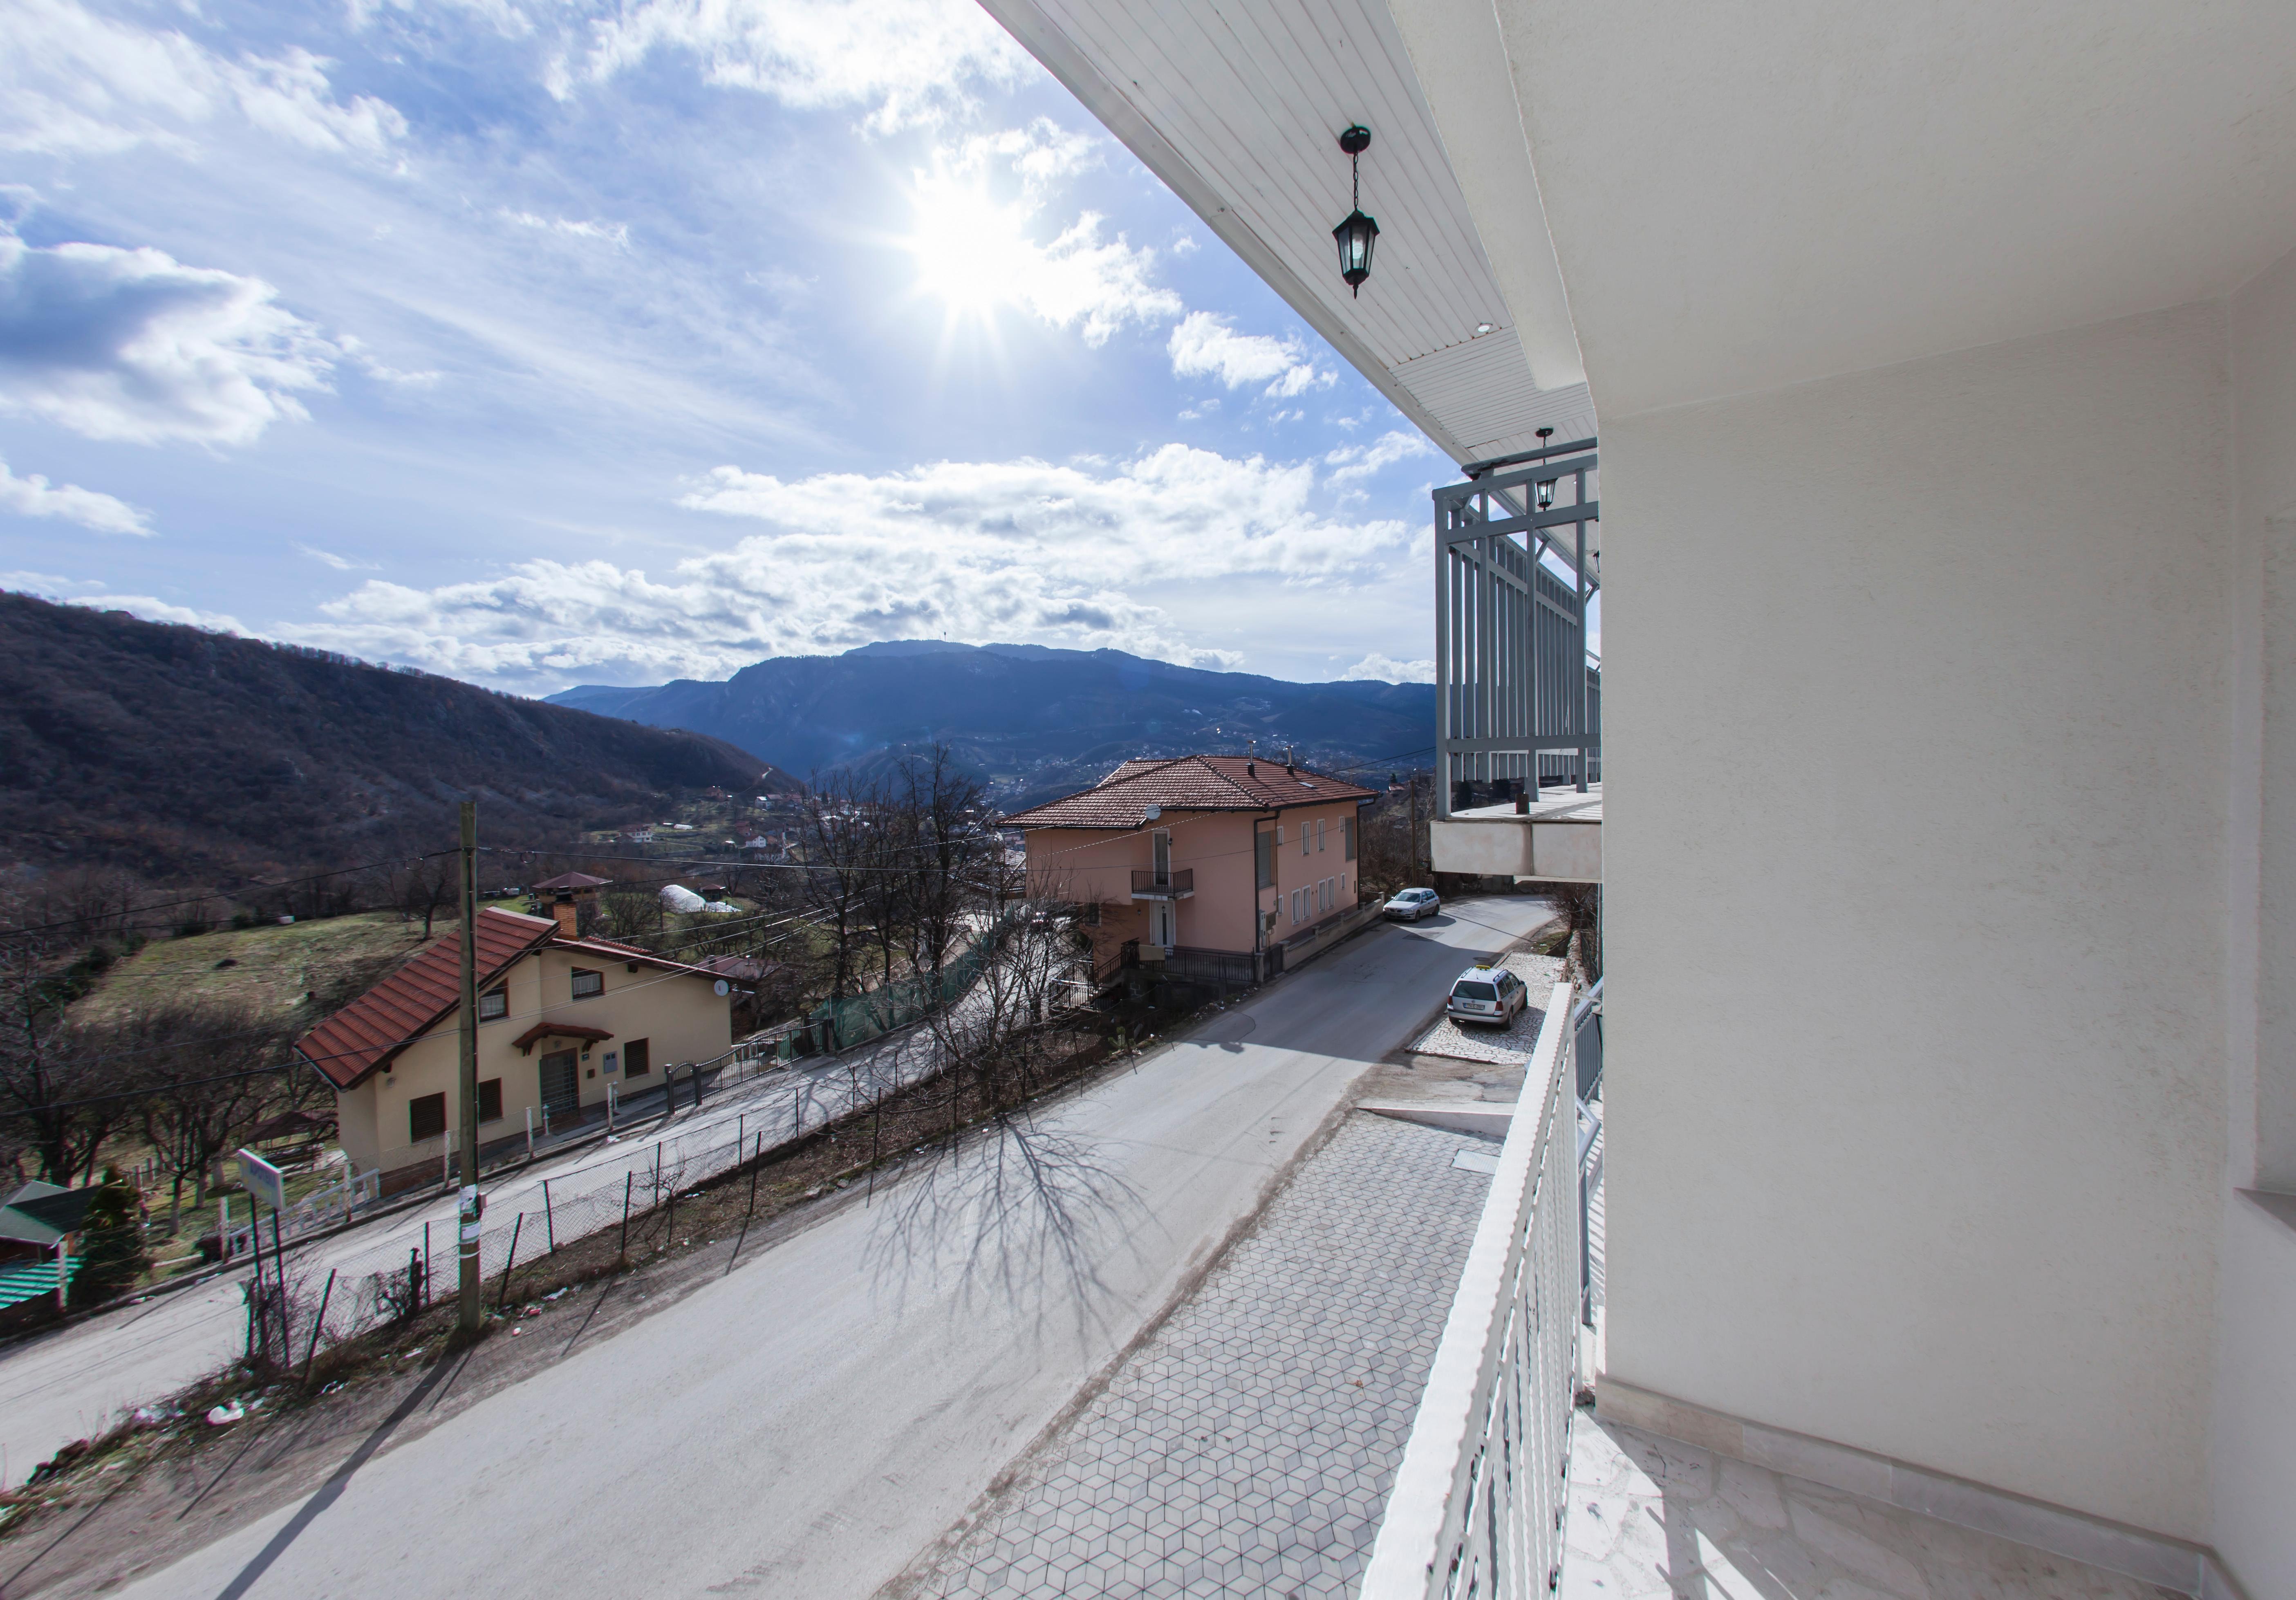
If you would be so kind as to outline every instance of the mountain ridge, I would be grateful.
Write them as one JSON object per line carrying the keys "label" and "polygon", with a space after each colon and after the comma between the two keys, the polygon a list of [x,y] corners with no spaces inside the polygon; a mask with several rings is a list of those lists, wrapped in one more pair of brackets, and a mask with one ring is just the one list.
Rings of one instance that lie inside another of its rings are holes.
{"label": "mountain ridge", "polygon": [[713,735],[795,775],[867,769],[904,751],[939,742],[989,784],[998,803],[1011,807],[1095,781],[1105,768],[1129,756],[1292,747],[1301,760],[1329,768],[1371,763],[1418,764],[1432,740],[1434,687],[1350,679],[1313,684],[1169,663],[1110,649],[1082,651],[1030,644],[969,644],[931,640],[879,641],[836,655],[775,657],[748,665],[724,680],[678,679],[652,686],[578,685],[548,697],[549,703]]}
{"label": "mountain ridge", "polygon": [[458,800],[475,792],[488,843],[504,847],[563,845],[582,830],[652,819],[665,795],[709,788],[796,787],[786,774],[723,742],[500,693],[448,677],[0,592],[0,857],[38,867],[102,864],[160,877],[299,870],[451,845]]}

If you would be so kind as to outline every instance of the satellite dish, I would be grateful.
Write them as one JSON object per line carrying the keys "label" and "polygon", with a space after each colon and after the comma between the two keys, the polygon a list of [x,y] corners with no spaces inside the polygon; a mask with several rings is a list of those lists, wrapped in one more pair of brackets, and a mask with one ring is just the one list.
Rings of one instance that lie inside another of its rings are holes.
{"label": "satellite dish", "polygon": [[1152,821],[1160,818],[1161,808],[1160,804],[1151,804],[1145,808],[1144,816],[1145,820]]}
{"label": "satellite dish", "polygon": [[730,986],[727,981],[722,978],[716,981],[713,986],[714,994],[721,997],[730,994]]}

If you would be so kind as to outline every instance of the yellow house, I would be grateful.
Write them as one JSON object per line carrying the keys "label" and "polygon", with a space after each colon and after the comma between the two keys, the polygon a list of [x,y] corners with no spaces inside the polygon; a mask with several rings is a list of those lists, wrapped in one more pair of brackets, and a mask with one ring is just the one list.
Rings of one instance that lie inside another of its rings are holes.
{"label": "yellow house", "polygon": [[[715,1059],[732,1046],[729,985],[713,972],[611,940],[574,936],[557,921],[488,908],[480,914],[476,942],[479,981],[479,1136],[482,1149],[563,1129],[603,1113],[610,1091],[639,1092],[660,1086],[673,1065]],[[437,1176],[457,1139],[460,930],[439,939],[297,1042],[295,1052],[336,1087],[341,1144],[355,1171],[381,1171],[386,1194]]]}

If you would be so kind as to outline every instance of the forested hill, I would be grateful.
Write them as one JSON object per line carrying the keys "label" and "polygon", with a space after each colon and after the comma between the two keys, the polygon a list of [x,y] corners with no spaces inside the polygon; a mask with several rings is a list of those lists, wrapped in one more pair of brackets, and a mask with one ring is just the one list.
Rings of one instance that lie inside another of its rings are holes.
{"label": "forested hill", "polygon": [[1127,756],[1295,747],[1300,759],[1323,767],[1424,764],[1433,738],[1435,693],[1431,685],[1351,681],[1303,684],[1245,674],[1185,668],[1112,650],[1083,652],[1034,646],[911,641],[873,644],[835,656],[769,658],[718,683],[682,680],[650,688],[578,687],[551,697],[553,702],[716,735],[798,775],[870,762],[886,752],[945,742],[966,766],[993,781],[996,799],[1008,808],[1089,784]]}
{"label": "forested hill", "polygon": [[651,820],[664,799],[716,785],[736,791],[794,785],[754,757],[722,742],[504,695],[450,679],[8,594],[0,594],[0,853],[10,864],[119,866],[157,879],[326,868],[453,843],[456,802],[476,793],[484,838],[496,844],[562,844],[572,832]]}

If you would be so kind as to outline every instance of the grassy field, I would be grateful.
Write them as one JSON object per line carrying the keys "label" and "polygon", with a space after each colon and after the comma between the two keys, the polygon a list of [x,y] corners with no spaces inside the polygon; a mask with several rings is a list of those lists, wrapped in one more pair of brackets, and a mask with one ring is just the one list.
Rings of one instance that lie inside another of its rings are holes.
{"label": "grassy field", "polygon": [[[114,1020],[151,1004],[201,1000],[247,1005],[265,1022],[306,1023],[318,1021],[318,1005],[332,1000],[340,1005],[346,986],[362,987],[422,947],[422,923],[387,911],[282,925],[271,924],[154,941],[111,966],[74,1008],[75,1018],[89,1022]],[[438,931],[451,924],[441,917]]]}

